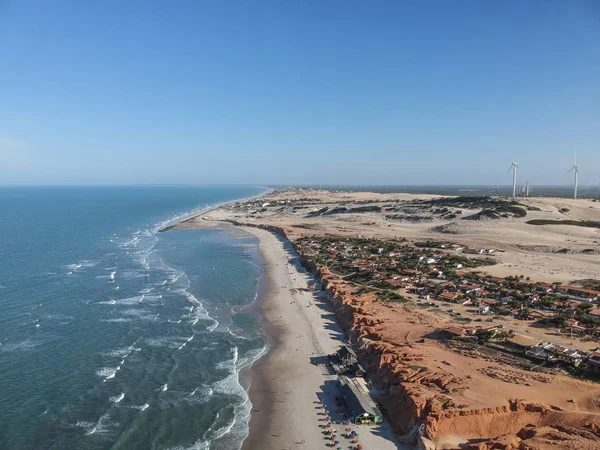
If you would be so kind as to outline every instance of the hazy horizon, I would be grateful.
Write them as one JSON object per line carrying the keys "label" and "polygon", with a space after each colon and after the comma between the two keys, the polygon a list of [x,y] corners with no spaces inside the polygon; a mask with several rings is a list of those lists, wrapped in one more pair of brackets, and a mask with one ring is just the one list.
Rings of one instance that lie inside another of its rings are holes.
{"label": "hazy horizon", "polygon": [[143,1],[88,3],[59,0],[55,2],[3,2],[0,6],[0,57],[6,70],[0,71],[0,185],[321,185],[509,185],[513,182],[508,171],[513,155],[519,163],[518,184],[570,186],[574,152],[580,167],[580,187],[600,183],[600,128],[597,123],[600,116],[600,7],[594,1],[500,2],[290,2],[266,1],[256,5],[235,1],[149,5]]}

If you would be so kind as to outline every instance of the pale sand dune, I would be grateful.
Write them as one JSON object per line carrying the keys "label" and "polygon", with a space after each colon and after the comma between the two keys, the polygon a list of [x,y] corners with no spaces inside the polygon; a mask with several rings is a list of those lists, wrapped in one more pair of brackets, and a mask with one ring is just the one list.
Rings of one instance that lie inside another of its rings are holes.
{"label": "pale sand dune", "polygon": [[[495,256],[500,264],[485,268],[490,274],[500,276],[522,274],[538,281],[569,281],[574,279],[597,278],[600,271],[600,256],[596,254],[583,254],[578,252],[591,249],[600,250],[600,229],[561,225],[535,226],[524,222],[533,219],[571,220],[589,220],[600,221],[600,203],[582,199],[538,198],[519,198],[520,203],[537,208],[542,211],[528,211],[527,218],[475,221],[457,219],[452,221],[435,219],[427,222],[415,223],[386,220],[383,214],[374,213],[335,215],[308,217],[307,211],[323,206],[333,207],[343,205],[361,206],[366,201],[372,202],[407,201],[437,198],[442,197],[435,195],[356,193],[310,190],[267,194],[264,201],[297,201],[301,198],[314,199],[313,203],[303,210],[279,212],[275,209],[253,214],[225,207],[213,210],[182,225],[191,227],[206,224],[208,220],[239,220],[247,223],[268,224],[287,228],[293,234],[303,234],[307,226],[313,234],[332,233],[359,235],[367,237],[404,237],[410,239],[434,239],[451,241],[474,247],[490,247],[503,250]],[[439,233],[435,228],[441,225],[450,227],[452,234]],[[463,216],[473,214],[478,210],[463,210]],[[564,248],[574,253],[551,253]],[[532,247],[545,248],[545,251],[532,251]]]}
{"label": "pale sand dune", "polygon": [[[434,196],[399,194],[343,193],[305,190],[270,194],[255,204],[231,204],[189,219],[175,228],[224,227],[229,220],[253,225],[281,227],[292,240],[304,234],[318,235],[327,233],[382,238],[432,239],[460,243],[470,247],[495,248],[498,264],[482,269],[493,275],[524,275],[540,281],[567,281],[586,278],[600,278],[600,230],[562,225],[535,226],[525,223],[529,219],[578,220],[600,220],[600,203],[582,200],[535,198],[518,200],[524,204],[536,207],[542,211],[528,211],[527,217],[477,221],[461,220],[462,216],[474,214],[478,210],[466,209],[454,220],[433,219],[420,223],[387,220],[384,213],[370,213],[311,216],[310,212],[324,207],[359,206],[379,201],[383,208],[391,200],[410,201]],[[341,343],[329,334],[338,328],[320,307],[328,306],[308,293],[291,294],[290,288],[306,287],[307,276],[284,262],[289,258],[279,238],[268,232],[254,227],[245,229],[260,238],[260,247],[268,267],[270,291],[262,306],[265,317],[265,329],[276,347],[253,367],[251,395],[254,406],[261,410],[252,414],[250,435],[243,449],[325,448],[314,403],[326,384],[336,377],[327,374],[323,367],[310,364],[309,358],[334,351]],[[438,371],[449,370],[441,361],[450,361],[450,371],[460,372],[464,369],[470,380],[470,388],[464,391],[461,403],[475,407],[496,406],[513,397],[560,405],[565,408],[588,411],[594,397],[593,386],[584,386],[570,379],[554,384],[531,382],[524,384],[507,383],[479,373],[479,362],[434,345],[423,344],[423,351],[432,357]],[[405,311],[393,312],[382,306],[382,312],[390,324],[389,333],[408,330],[417,325]],[[392,442],[361,430],[361,440],[366,448],[397,448]],[[523,331],[544,341],[552,330],[528,329]],[[439,233],[438,225],[450,226],[453,234]],[[430,327],[440,327],[440,318],[431,318]],[[428,314],[416,312],[426,323]],[[527,325],[510,323],[517,330]],[[261,207],[266,201],[271,203],[269,208]],[[400,322],[394,328],[395,315]],[[569,253],[555,253],[565,248]],[[581,253],[591,249],[591,254]]]}

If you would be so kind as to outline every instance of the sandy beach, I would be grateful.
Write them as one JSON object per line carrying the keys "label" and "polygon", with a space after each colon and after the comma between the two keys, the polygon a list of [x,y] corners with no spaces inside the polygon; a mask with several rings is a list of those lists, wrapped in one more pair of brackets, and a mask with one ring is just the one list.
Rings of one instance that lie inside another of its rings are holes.
{"label": "sandy beach", "polygon": [[[253,406],[249,434],[242,449],[312,449],[328,447],[319,402],[327,404],[334,423],[343,420],[335,401],[339,385],[326,357],[341,347],[345,338],[352,338],[353,346],[378,392],[374,390],[391,424],[376,428],[354,426],[365,449],[412,448],[394,441],[390,428],[402,442],[420,442],[428,449],[440,448],[514,449],[522,439],[524,448],[545,450],[559,434],[569,448],[597,449],[598,385],[547,364],[534,364],[517,353],[503,350],[502,343],[480,346],[447,337],[451,330],[465,327],[507,330],[508,336],[524,336],[592,354],[599,339],[577,340],[545,324],[504,315],[480,316],[476,305],[443,302],[435,291],[426,305],[410,286],[424,281],[396,268],[397,263],[410,268],[414,257],[427,251],[449,261],[454,255],[435,246],[463,248],[458,266],[476,261],[477,248],[493,249],[493,265],[485,265],[481,282],[494,292],[493,277],[521,274],[520,280],[539,282],[594,282],[598,269],[598,227],[555,224],[551,221],[598,221],[600,210],[596,201],[546,198],[519,199],[518,207],[506,209],[509,200],[498,198],[445,198],[423,195],[332,192],[308,189],[276,191],[253,201],[232,203],[180,222],[174,229],[214,228],[243,230],[257,237],[265,265],[267,292],[260,304],[263,332],[268,338],[268,352],[251,367],[250,398]],[[374,280],[381,274],[408,285],[401,291]],[[355,443],[341,437],[348,427],[334,424],[341,449],[354,448]],[[432,289],[452,274],[432,281],[439,272],[429,272],[425,285]],[[299,263],[297,250],[313,268],[309,274]],[[391,292],[404,296],[398,302],[386,298]],[[539,437],[530,428],[535,426],[546,427]],[[557,429],[567,423],[573,431]],[[423,242],[435,250],[421,250]],[[385,256],[382,247],[393,246]],[[326,289],[315,283],[316,275]],[[545,310],[540,315],[554,314]]]}
{"label": "sandy beach", "polygon": [[[334,422],[342,418],[336,411],[337,376],[332,372],[327,363],[327,354],[335,352],[343,343],[343,335],[326,300],[307,289],[312,278],[298,263],[290,244],[271,232],[255,228],[243,228],[258,238],[260,250],[264,258],[268,280],[268,291],[262,302],[263,330],[268,338],[269,352],[251,368],[252,380],[250,394],[253,407],[250,425],[250,434],[244,442],[243,450],[266,449],[311,449],[326,448],[324,421],[318,402],[323,401],[328,405]],[[352,426],[359,434],[359,441],[368,449],[390,449],[403,448],[395,444],[389,428],[384,427]],[[342,436],[347,426],[334,425],[343,449],[350,448],[351,442]]]}

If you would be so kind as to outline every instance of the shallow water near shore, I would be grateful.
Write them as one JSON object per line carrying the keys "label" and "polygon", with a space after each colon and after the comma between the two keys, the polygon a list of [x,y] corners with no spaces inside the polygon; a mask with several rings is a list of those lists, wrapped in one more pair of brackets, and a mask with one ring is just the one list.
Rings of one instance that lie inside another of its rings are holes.
{"label": "shallow water near shore", "polygon": [[0,245],[0,396],[0,448],[92,449],[119,448],[233,449],[240,446],[247,432],[250,402],[239,381],[239,370],[251,364],[265,348],[256,317],[238,310],[256,299],[261,262],[253,237],[233,237],[221,230],[157,231],[189,213],[227,201],[259,194],[261,189],[244,187],[193,187],[153,188],[126,188],[1,188]]}

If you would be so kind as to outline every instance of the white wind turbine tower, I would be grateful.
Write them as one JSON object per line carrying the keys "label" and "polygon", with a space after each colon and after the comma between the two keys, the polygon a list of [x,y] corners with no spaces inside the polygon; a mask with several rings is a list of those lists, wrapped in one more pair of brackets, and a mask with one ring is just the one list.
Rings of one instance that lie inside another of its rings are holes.
{"label": "white wind turbine tower", "polygon": [[576,162],[576,154],[574,158],[574,163],[570,170],[566,173],[571,173],[569,172],[574,171],[575,178],[574,185],[574,199],[577,199],[578,191],[578,185],[579,167]]}
{"label": "white wind turbine tower", "polygon": [[510,167],[508,171],[507,170],[507,175],[512,169],[513,171],[513,198],[516,198],[517,194],[517,175],[518,163],[514,160],[514,156]]}

